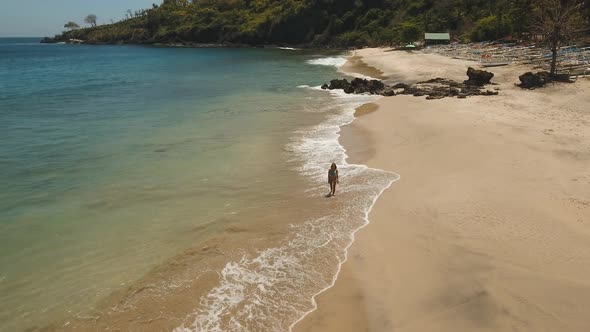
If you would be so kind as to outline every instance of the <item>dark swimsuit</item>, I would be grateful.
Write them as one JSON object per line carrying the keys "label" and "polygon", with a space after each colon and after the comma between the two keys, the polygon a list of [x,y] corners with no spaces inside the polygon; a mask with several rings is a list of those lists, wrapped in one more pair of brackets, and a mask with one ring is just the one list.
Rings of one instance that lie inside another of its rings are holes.
{"label": "dark swimsuit", "polygon": [[331,171],[333,170],[329,170],[329,179],[330,181],[334,181],[336,178],[337,174],[337,170]]}

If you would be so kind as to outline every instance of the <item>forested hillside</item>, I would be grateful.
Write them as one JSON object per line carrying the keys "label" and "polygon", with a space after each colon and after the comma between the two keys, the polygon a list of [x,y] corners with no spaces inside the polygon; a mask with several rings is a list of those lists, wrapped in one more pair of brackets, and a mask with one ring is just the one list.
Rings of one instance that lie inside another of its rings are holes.
{"label": "forested hillside", "polygon": [[[530,29],[532,0],[192,0],[166,0],[160,5],[154,4],[152,8],[138,11],[121,22],[89,28],[76,29],[55,37],[59,40],[74,38],[96,43],[201,43],[258,45],[275,44],[342,47],[392,44],[416,40],[425,31],[433,32],[450,31],[453,36],[464,41],[473,41],[497,39],[510,35],[517,36]],[[589,3],[582,8],[587,17]]]}

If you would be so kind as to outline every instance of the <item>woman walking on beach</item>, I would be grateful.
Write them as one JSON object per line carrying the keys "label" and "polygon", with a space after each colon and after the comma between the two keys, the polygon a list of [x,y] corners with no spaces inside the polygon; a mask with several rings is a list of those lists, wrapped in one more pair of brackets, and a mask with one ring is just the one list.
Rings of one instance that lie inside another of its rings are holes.
{"label": "woman walking on beach", "polygon": [[332,163],[330,168],[328,172],[328,183],[330,184],[330,188],[331,190],[329,195],[327,196],[334,196],[335,194],[336,188],[336,184],[339,183],[338,172],[337,167],[335,163]]}

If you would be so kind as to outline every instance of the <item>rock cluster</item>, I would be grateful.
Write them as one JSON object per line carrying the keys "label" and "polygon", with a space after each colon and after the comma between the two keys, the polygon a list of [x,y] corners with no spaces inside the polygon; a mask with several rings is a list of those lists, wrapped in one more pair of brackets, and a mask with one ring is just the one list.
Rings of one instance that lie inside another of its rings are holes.
{"label": "rock cluster", "polygon": [[520,87],[529,89],[533,89],[538,87],[542,87],[550,82],[549,73],[544,71],[535,73],[527,72],[519,76],[519,80],[521,81]]}
{"label": "rock cluster", "polygon": [[554,82],[558,82],[571,83],[570,76],[567,74],[557,74],[552,76],[549,72],[545,71],[541,71],[536,73],[527,72],[519,76],[520,83],[519,86],[523,88],[529,89],[533,89],[545,86],[548,83]]}
{"label": "rock cluster", "polygon": [[470,67],[467,72],[468,79],[462,83],[443,78],[436,78],[420,82],[414,85],[403,83],[398,83],[392,86],[387,85],[380,81],[356,78],[350,82],[345,79],[337,79],[330,81],[330,84],[324,84],[321,88],[330,90],[337,89],[341,89],[348,94],[377,94],[385,96],[403,95],[426,96],[426,99],[440,99],[446,97],[453,97],[464,98],[475,95],[497,95],[498,91],[484,90],[483,86],[489,83],[494,74],[486,71],[474,69]]}
{"label": "rock cluster", "polygon": [[382,94],[386,93],[385,88],[385,84],[378,80],[369,80],[356,78],[351,81],[344,79],[337,79],[331,80],[329,85],[325,83],[322,87],[322,89],[342,89],[345,93],[350,94],[361,94],[365,93],[374,94]]}
{"label": "rock cluster", "polygon": [[498,91],[485,90],[476,85],[461,83],[452,80],[441,78],[437,78],[419,82],[414,86],[407,87],[398,94],[409,94],[415,96],[426,96],[426,99],[440,99],[446,97],[451,97],[466,98],[467,96],[482,95],[497,95]]}

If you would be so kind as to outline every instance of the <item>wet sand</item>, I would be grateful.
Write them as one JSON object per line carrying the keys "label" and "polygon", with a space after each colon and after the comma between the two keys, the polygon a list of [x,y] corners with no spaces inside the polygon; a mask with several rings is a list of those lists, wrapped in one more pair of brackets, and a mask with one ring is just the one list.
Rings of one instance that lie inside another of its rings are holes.
{"label": "wet sand", "polygon": [[353,55],[349,57],[347,62],[341,67],[339,71],[352,73],[359,74],[363,76],[372,78],[377,79],[383,79],[387,78],[381,70],[369,65],[363,61],[361,56]]}
{"label": "wet sand", "polygon": [[372,103],[368,103],[358,107],[355,111],[354,116],[357,117],[358,117],[375,112],[380,107],[376,104]]}
{"label": "wet sand", "polygon": [[[574,84],[560,84],[533,91],[525,91],[513,85],[527,68],[511,66],[491,69],[500,89],[500,96],[434,100],[405,96],[383,98],[376,102],[379,110],[363,115],[343,129],[341,140],[352,162],[399,173],[402,178],[381,196],[369,216],[371,224],[359,232],[334,287],[317,297],[318,308],[295,327],[295,331],[590,331],[590,139],[590,81],[583,79]],[[467,66],[477,64],[436,55],[366,49],[356,53],[368,65],[380,69],[394,81],[415,81],[439,76],[462,81]]]}

